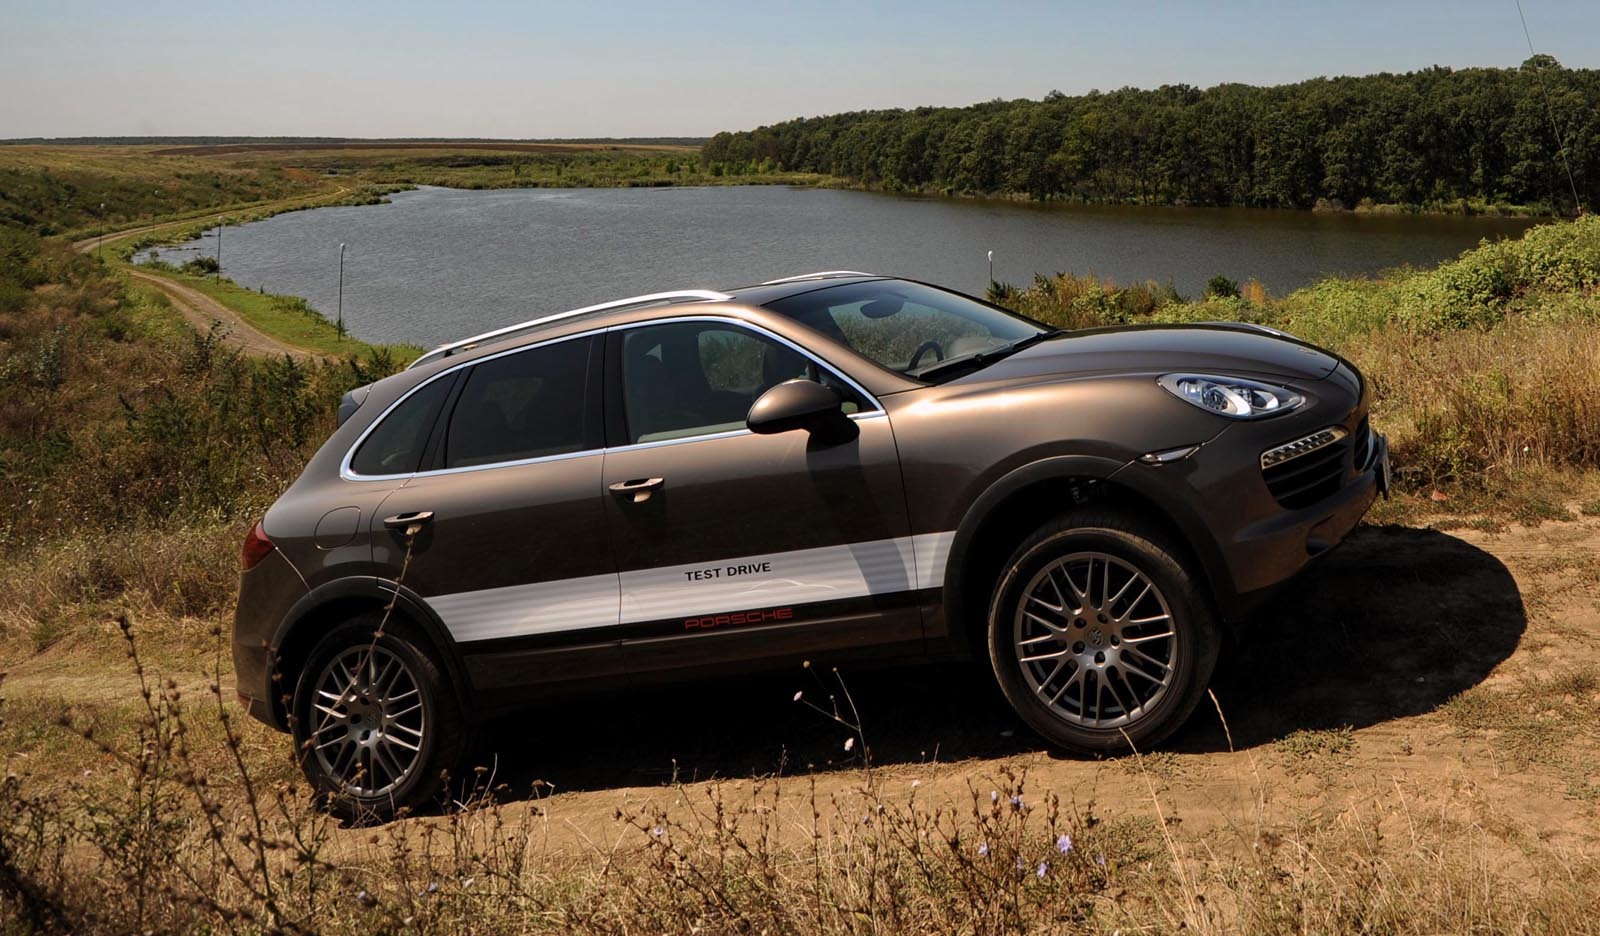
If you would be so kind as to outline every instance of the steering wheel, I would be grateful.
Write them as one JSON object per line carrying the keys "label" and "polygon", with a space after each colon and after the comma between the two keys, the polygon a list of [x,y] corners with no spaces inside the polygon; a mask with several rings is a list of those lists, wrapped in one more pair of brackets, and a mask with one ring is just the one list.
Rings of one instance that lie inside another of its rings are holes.
{"label": "steering wheel", "polygon": [[912,355],[907,366],[907,371],[915,371],[921,358],[930,351],[937,355],[937,361],[943,361],[946,356],[940,344],[932,339],[921,344]]}

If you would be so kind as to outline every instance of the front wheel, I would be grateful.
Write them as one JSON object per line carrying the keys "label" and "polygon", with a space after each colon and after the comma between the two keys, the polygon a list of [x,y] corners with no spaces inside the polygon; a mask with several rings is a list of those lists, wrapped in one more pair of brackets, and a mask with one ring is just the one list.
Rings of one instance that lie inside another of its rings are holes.
{"label": "front wheel", "polygon": [[988,631],[991,662],[1002,691],[1020,716],[1051,743],[1079,752],[1104,753],[1154,745],[1169,736],[1189,717],[1207,688],[1218,655],[1219,630],[1210,600],[1161,532],[1113,514],[1075,514],[1047,523],[1021,544],[1008,561],[991,601]]}
{"label": "front wheel", "polygon": [[391,620],[380,632],[381,619],[373,614],[338,625],[316,644],[302,669],[295,693],[293,731],[298,759],[308,780],[336,814],[355,821],[389,819],[400,809],[420,807],[436,795],[463,752],[463,723],[460,708],[423,640],[411,634],[403,624]]}

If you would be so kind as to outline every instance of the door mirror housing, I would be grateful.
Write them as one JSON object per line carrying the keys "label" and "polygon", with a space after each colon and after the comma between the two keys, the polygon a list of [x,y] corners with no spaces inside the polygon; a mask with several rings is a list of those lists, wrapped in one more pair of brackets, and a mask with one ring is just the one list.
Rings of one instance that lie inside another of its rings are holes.
{"label": "door mirror housing", "polygon": [[837,390],[812,380],[797,378],[776,385],[761,395],[752,406],[747,416],[747,428],[755,434],[775,434],[803,428],[820,441],[830,444],[838,444],[855,438],[859,429],[843,410],[844,400]]}

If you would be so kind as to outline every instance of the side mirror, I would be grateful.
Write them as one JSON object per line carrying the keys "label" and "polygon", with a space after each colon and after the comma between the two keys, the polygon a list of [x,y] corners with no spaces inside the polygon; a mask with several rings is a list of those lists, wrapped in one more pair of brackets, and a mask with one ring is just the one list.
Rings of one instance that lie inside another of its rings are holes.
{"label": "side mirror", "polygon": [[843,411],[843,399],[837,390],[814,381],[796,378],[776,385],[760,396],[750,408],[747,418],[747,427],[755,434],[775,434],[803,428],[820,441],[830,444],[839,444],[855,438],[859,431],[857,425]]}

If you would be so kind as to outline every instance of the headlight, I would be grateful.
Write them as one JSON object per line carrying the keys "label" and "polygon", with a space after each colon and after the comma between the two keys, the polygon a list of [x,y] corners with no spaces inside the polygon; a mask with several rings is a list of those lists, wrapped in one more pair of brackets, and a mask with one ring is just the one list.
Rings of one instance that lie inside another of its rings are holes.
{"label": "headlight", "polygon": [[1288,389],[1241,378],[1187,374],[1170,374],[1159,378],[1160,385],[1177,397],[1205,410],[1237,419],[1254,419],[1285,413],[1301,405],[1305,401],[1302,396]]}

